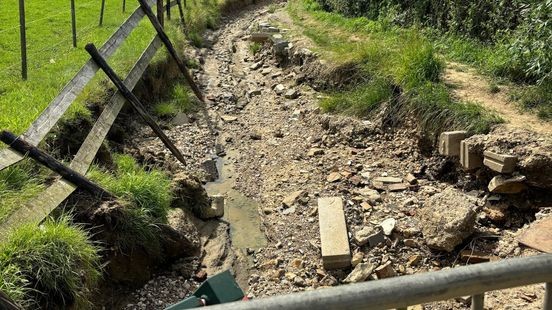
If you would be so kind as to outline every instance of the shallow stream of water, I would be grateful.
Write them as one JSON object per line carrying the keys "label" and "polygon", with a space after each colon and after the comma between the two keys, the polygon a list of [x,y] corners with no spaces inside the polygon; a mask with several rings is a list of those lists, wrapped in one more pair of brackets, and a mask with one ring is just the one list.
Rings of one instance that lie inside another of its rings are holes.
{"label": "shallow stream of water", "polygon": [[219,194],[225,196],[225,210],[223,219],[230,223],[230,232],[233,247],[240,249],[265,247],[267,243],[266,237],[260,228],[259,204],[233,188],[235,184],[235,170],[233,165],[230,161],[233,154],[230,150],[225,158],[219,158],[217,162],[217,168],[219,172],[219,179],[214,182],[207,183],[205,188],[209,195],[215,195]]}

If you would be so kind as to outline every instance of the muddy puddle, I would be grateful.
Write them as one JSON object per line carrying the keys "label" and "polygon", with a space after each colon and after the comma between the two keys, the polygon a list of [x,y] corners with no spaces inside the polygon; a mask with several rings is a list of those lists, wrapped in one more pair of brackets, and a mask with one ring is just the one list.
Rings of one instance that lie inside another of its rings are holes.
{"label": "muddy puddle", "polygon": [[209,195],[215,195],[219,194],[225,196],[225,210],[223,219],[230,223],[230,231],[233,247],[238,249],[251,248],[258,248],[265,247],[267,243],[266,237],[260,228],[259,204],[255,201],[245,196],[241,193],[233,188],[235,184],[235,170],[233,165],[229,160],[234,156],[230,150],[225,158],[219,158],[217,162],[217,168],[219,172],[219,179],[214,182],[206,183],[205,188]]}

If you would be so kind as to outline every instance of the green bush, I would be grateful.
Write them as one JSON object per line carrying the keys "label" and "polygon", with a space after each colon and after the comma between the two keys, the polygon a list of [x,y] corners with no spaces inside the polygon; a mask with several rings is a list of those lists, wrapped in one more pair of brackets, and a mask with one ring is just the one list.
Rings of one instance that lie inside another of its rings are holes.
{"label": "green bush", "polygon": [[38,228],[35,224],[29,224],[18,227],[0,247],[0,289],[21,305],[30,308],[55,308],[73,305],[78,309],[85,307],[89,302],[87,298],[101,276],[101,270],[99,248],[89,241],[87,232],[81,226],[71,225],[68,217],[63,217],[58,220],[48,220]]}
{"label": "green bush", "polygon": [[160,171],[154,169],[147,172],[142,166],[138,165],[132,157],[127,155],[117,155],[115,158],[116,169],[113,174],[103,171],[97,167],[93,167],[88,175],[93,180],[97,182],[111,192],[121,198],[131,203],[141,210],[140,212],[160,222],[166,222],[167,215],[172,199],[172,194],[170,188],[170,180],[167,175]]}

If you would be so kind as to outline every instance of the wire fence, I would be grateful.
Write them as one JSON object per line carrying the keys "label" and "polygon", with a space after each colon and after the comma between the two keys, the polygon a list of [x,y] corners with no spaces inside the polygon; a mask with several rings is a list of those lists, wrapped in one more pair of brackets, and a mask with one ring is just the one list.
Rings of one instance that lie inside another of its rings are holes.
{"label": "wire fence", "polygon": [[[71,7],[67,1],[67,5],[55,7],[56,12],[52,14],[48,12],[41,12],[42,7],[33,6],[26,8],[25,0],[20,0],[20,10],[8,9],[0,17],[0,52],[5,60],[0,63],[0,69],[13,77],[15,68],[20,67],[22,80],[27,80],[27,70],[31,69],[30,73],[52,63],[52,53],[58,53],[54,56],[59,58],[67,55],[74,51],[72,42],[74,37],[81,42],[101,26],[98,22],[100,15],[104,15],[99,1],[95,0],[75,3],[75,20],[73,20]],[[122,21],[128,16],[122,9],[123,0],[118,4],[106,5],[104,9],[110,11],[111,20]],[[27,16],[35,16],[37,17],[27,21]],[[76,22],[76,28],[72,30],[71,24]],[[19,18],[19,24],[17,14],[23,14]],[[48,14],[43,17],[43,13]]]}

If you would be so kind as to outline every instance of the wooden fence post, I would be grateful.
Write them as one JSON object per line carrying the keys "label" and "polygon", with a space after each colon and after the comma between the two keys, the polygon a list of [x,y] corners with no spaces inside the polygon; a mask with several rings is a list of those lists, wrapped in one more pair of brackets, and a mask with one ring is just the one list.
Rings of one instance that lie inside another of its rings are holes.
{"label": "wooden fence post", "polygon": [[122,0],[122,12],[125,13],[126,9],[126,0]]}
{"label": "wooden fence post", "polygon": [[170,40],[164,31],[162,25],[158,21],[150,8],[145,0],[138,0],[142,9],[151,22],[168,51],[171,56],[175,61],[180,70],[183,74],[189,85],[196,96],[203,104],[201,108],[210,131],[212,134],[214,130],[209,117],[204,96],[199,88],[188,71],[187,67],[183,60],[179,57],[175,49]]}
{"label": "wooden fence post", "polygon": [[72,27],[72,31],[73,47],[77,48],[77,42],[76,23],[75,2],[75,0],[70,0],[71,6],[71,13]]}
{"label": "wooden fence post", "polygon": [[177,2],[177,4],[179,11],[180,18],[183,26],[185,25],[185,22],[183,9],[182,5],[181,0],[176,0]]}
{"label": "wooden fence post", "polygon": [[27,80],[27,55],[26,34],[25,13],[25,9],[24,0],[19,0],[19,11],[20,33],[20,37],[21,59],[21,75],[23,80]]}
{"label": "wooden fence post", "polygon": [[103,24],[103,20],[105,5],[105,0],[101,0],[101,6],[100,13],[99,26],[102,26]]}
{"label": "wooden fence post", "polygon": [[116,197],[74,170],[65,166],[51,156],[8,131],[0,131],[0,140],[6,144],[11,148],[24,155],[26,155],[59,174],[68,181],[97,197],[110,198],[114,198]]}
{"label": "wooden fence post", "polygon": [[166,9],[167,19],[170,20],[171,20],[171,0],[166,0]]}
{"label": "wooden fence post", "polygon": [[164,15],[163,0],[157,0],[157,19],[162,28],[164,27]]}
{"label": "wooden fence post", "polygon": [[160,127],[146,111],[139,99],[125,86],[121,80],[100,54],[93,43],[88,43],[85,48],[91,57],[115,85],[120,92],[142,118],[151,128],[157,135],[163,143],[180,162],[184,165],[186,165],[184,157],[168,137],[164,133]]}

